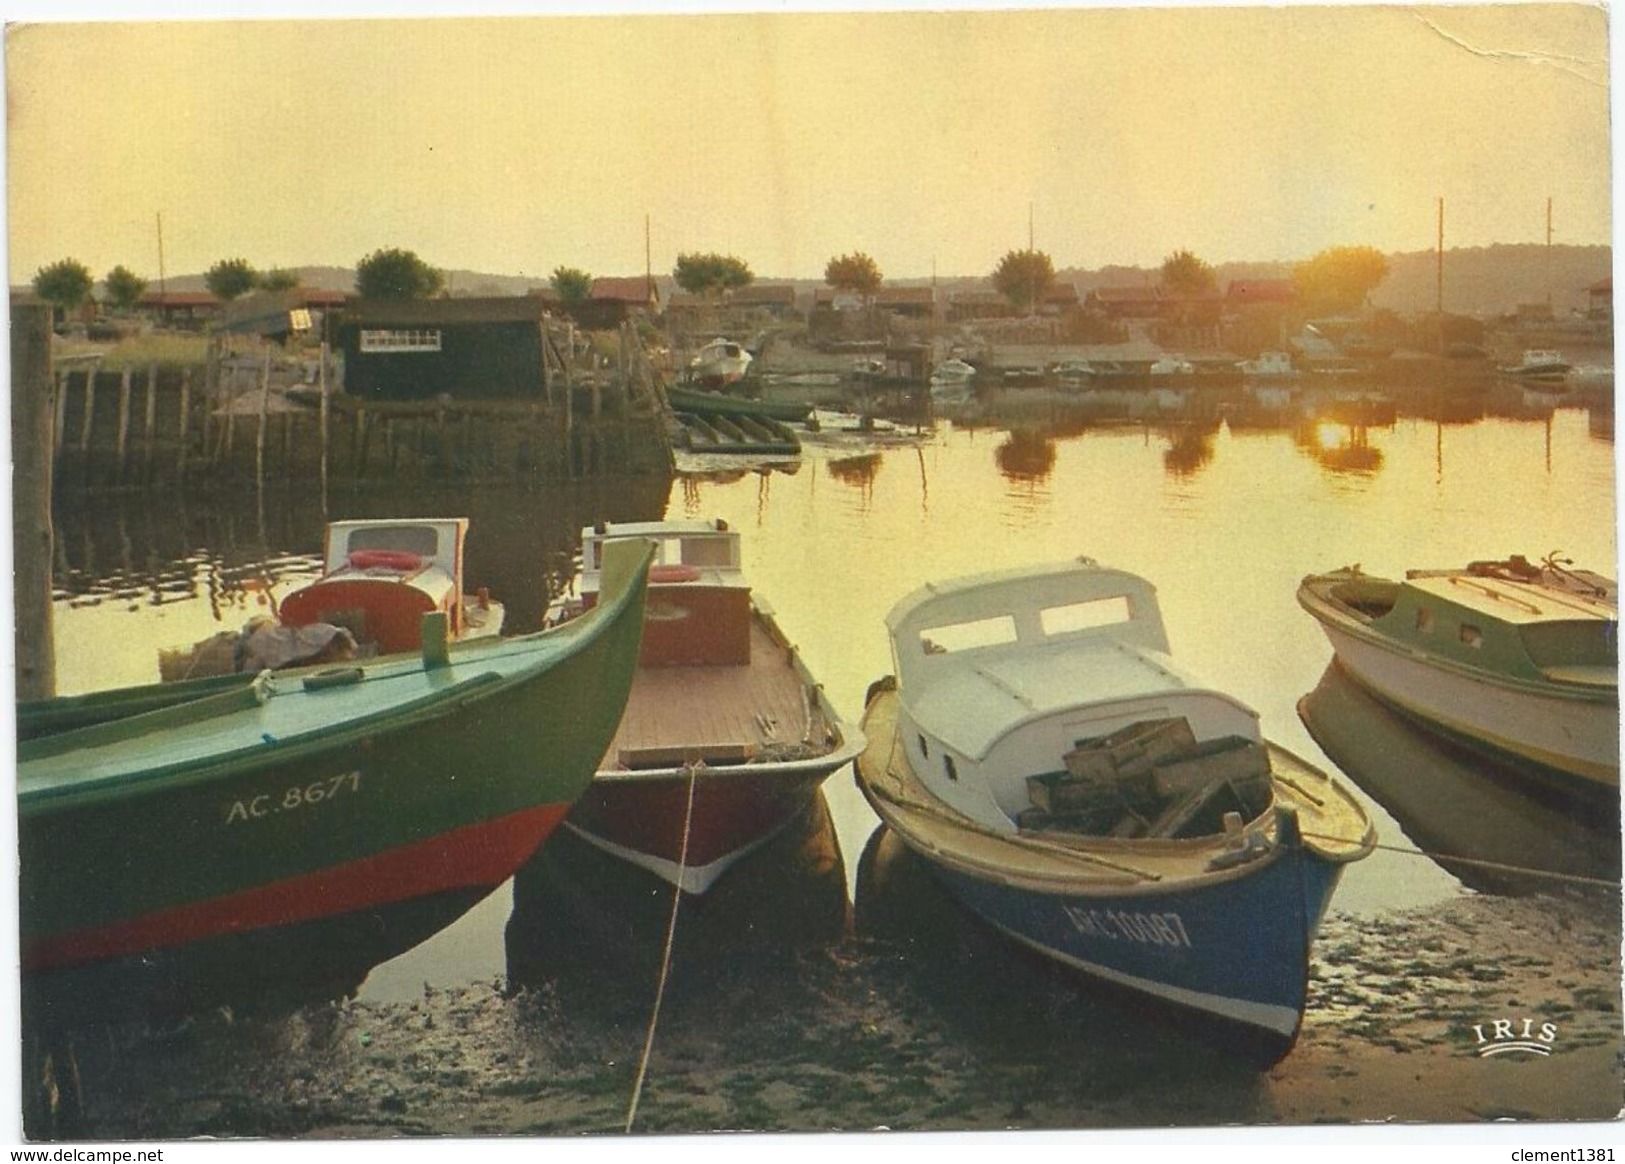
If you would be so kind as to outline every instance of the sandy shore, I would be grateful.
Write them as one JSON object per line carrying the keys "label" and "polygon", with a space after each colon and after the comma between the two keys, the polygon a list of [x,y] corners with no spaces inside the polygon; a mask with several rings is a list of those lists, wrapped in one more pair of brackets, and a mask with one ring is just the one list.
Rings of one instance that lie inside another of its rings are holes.
{"label": "sandy shore", "polygon": [[[637,1109],[635,1131],[1068,1129],[1385,1121],[1614,1120],[1622,1110],[1619,902],[1608,894],[1582,898],[1465,898],[1426,912],[1328,919],[1316,948],[1310,1008],[1297,1049],[1275,1067],[1260,1073],[1189,1035],[1163,1012],[1109,1000],[975,927],[959,927],[948,945],[856,935],[741,974],[674,972]],[[597,973],[562,977],[508,998],[494,984],[433,991],[411,1004],[328,1003],[273,1017],[214,1013],[169,1030],[82,1032],[73,1048],[84,1090],[84,1118],[59,1129],[68,1138],[154,1140],[193,1137],[345,1138],[606,1133],[625,1129],[652,992],[620,989]],[[1480,1053],[1495,1042],[1496,1022],[1550,1052]]]}

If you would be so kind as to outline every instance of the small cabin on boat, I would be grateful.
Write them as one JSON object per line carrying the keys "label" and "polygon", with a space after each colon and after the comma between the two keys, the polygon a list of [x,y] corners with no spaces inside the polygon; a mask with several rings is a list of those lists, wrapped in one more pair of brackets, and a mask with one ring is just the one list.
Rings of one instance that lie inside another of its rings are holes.
{"label": "small cabin on boat", "polygon": [[656,542],[656,554],[650,568],[640,666],[747,665],[751,658],[751,590],[742,570],[740,535],[721,519],[597,525],[583,531],[581,588],[583,605],[591,607],[602,584],[602,554],[605,543],[630,538],[648,538]]}
{"label": "small cabin on boat", "polygon": [[464,544],[468,526],[467,518],[391,520],[362,519],[331,522],[327,528],[323,576],[281,600],[279,616],[285,625],[298,627],[323,622],[347,629],[364,648],[373,644],[379,654],[413,651],[420,648],[422,616],[439,610],[448,616],[451,638],[463,637],[474,628],[463,600]]}

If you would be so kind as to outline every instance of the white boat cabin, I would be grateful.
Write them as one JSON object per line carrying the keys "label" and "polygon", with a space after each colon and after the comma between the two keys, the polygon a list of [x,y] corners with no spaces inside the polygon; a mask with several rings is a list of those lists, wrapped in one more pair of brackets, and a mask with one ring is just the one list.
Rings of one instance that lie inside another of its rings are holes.
{"label": "white boat cabin", "polygon": [[1016,818],[1031,806],[1028,778],[1059,773],[1067,754],[1138,723],[1185,719],[1197,743],[1235,738],[1262,743],[1257,713],[1233,697],[1208,687],[1173,664],[1153,586],[1143,578],[1080,558],[1070,562],[991,573],[928,586],[900,602],[888,616],[900,701],[900,738],[915,772],[938,799],[992,829],[1015,832]]}
{"label": "white boat cabin", "polygon": [[651,539],[657,548],[649,573],[649,592],[645,608],[645,627],[640,662],[642,666],[744,665],[750,662],[751,590],[742,569],[740,534],[719,519],[602,524],[583,529],[580,589],[583,606],[592,606],[602,585],[602,555],[605,544],[630,538]]}

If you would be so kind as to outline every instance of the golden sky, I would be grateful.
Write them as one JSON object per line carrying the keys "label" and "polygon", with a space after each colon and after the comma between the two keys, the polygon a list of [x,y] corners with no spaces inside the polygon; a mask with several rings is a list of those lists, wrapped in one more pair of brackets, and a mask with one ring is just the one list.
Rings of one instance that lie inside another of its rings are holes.
{"label": "golden sky", "polygon": [[[153,8],[141,23],[62,22],[45,3],[6,32],[9,277],[25,284],[41,265],[71,255],[100,276],[117,263],[155,280],[159,213],[168,275],[195,273],[235,255],[262,269],[309,264],[348,266],[378,246],[405,246],[436,266],[545,278],[561,263],[604,275],[642,272],[648,216],[654,271],[668,273],[680,251],[720,251],[744,258],[759,277],[819,277],[832,254],[865,250],[890,278],[985,273],[1032,238],[1059,266],[1148,265],[1183,247],[1210,261],[1302,259],[1330,245],[1369,244],[1384,250],[1431,250],[1439,197],[1446,199],[1446,246],[1545,241],[1548,197],[1557,243],[1611,241],[1607,10],[1597,5],[939,10],[331,20],[315,15],[356,9],[286,2],[292,20],[191,20],[207,7]],[[8,21],[35,0],[0,0]]]}

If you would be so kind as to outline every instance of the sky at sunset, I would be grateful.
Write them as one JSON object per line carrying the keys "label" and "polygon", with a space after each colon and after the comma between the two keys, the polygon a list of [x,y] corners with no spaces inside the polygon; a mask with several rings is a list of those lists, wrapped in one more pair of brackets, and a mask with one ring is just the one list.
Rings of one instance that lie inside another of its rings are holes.
{"label": "sky at sunset", "polygon": [[155,280],[160,213],[167,275],[193,274],[235,255],[261,269],[312,264],[350,266],[376,247],[407,247],[435,266],[545,278],[559,264],[608,275],[643,271],[647,217],[653,270],[669,273],[678,252],[719,251],[744,258],[759,277],[820,277],[830,256],[861,249],[891,278],[984,274],[1031,238],[1058,266],[1153,265],[1182,247],[1209,261],[1303,259],[1330,245],[1368,244],[1386,251],[1432,249],[1439,197],[1446,199],[1446,246],[1545,241],[1548,196],[1556,243],[1608,243],[1611,227],[1607,12],[1598,6],[1184,8],[722,12],[359,19],[354,14],[434,10],[288,3],[250,8],[302,19],[185,20],[210,7],[148,6],[137,23],[87,22],[75,5],[0,0],[6,18],[8,239],[10,281],[25,284],[40,266],[71,255],[100,276],[119,263]]}

